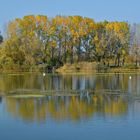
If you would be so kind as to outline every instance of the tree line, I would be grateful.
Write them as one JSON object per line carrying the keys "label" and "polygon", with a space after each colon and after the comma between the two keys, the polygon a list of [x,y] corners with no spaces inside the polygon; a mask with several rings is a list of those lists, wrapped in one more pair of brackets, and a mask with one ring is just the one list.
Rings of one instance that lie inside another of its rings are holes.
{"label": "tree line", "polygon": [[66,63],[71,63],[71,64],[80,62],[85,61],[101,63],[108,66],[113,63],[114,66],[123,66],[125,63],[127,57],[131,54],[134,54],[137,66],[139,62],[139,52],[137,51],[139,47],[139,41],[137,30],[138,25],[134,25],[132,28],[127,22],[110,22],[106,21],[102,22],[96,22],[92,19],[86,17],[76,16],[57,16],[53,18],[49,18],[45,16],[40,15],[36,16],[31,15],[19,18],[9,22],[6,27],[5,36],[4,41],[2,36],[0,36],[0,64],[1,68],[7,66],[11,67],[20,66],[26,66],[30,67],[42,64],[46,64],[50,66],[60,67]]}

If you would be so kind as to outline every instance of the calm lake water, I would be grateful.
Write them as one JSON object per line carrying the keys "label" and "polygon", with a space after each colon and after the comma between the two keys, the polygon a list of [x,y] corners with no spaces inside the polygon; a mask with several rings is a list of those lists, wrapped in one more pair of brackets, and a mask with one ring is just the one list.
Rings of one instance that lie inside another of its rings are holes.
{"label": "calm lake water", "polygon": [[[104,74],[82,75],[47,75],[44,77],[40,74],[0,74],[0,95],[1,93],[0,102],[0,139],[3,140],[51,140],[116,140],[138,140],[140,136],[140,74]],[[37,95],[46,95],[44,96],[35,96]]]}

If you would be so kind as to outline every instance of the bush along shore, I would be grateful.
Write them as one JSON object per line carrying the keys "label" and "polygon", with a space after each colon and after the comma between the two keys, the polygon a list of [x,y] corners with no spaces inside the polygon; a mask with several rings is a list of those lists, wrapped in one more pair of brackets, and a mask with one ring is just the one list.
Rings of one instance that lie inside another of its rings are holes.
{"label": "bush along shore", "polygon": [[130,70],[131,71],[139,71],[140,59],[140,26],[136,24],[130,26],[129,23],[123,22],[110,22],[106,21],[100,22],[96,22],[92,19],[86,17],[76,16],[57,16],[53,18],[48,18],[47,16],[37,15],[39,16],[30,15],[22,18],[18,18],[12,21],[7,24],[6,29],[5,36],[0,35],[0,71],[42,71],[51,72],[55,71],[60,72],[75,72],[82,71],[86,72],[93,71],[124,71]]}

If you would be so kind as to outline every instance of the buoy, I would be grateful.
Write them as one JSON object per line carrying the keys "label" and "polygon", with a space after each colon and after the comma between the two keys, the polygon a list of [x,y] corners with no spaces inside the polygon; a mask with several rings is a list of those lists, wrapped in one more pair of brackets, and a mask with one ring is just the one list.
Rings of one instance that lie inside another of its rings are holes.
{"label": "buoy", "polygon": [[129,77],[130,81],[132,78],[130,75]]}
{"label": "buoy", "polygon": [[44,78],[46,75],[46,73],[43,73]]}

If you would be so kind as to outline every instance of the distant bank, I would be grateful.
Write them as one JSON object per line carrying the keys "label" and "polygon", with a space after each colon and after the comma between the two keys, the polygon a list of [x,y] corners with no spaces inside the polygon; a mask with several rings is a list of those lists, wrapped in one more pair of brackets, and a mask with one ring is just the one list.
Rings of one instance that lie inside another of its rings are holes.
{"label": "distant bank", "polygon": [[83,62],[79,63],[70,65],[72,64],[66,64],[63,66],[57,69],[56,68],[56,72],[63,74],[64,73],[87,73],[85,74],[92,73],[134,73],[138,72],[139,74],[140,70],[140,67],[137,66],[137,67],[134,65],[127,64],[124,66],[120,67],[116,67],[112,65],[113,66],[107,66],[95,63],[96,62]]}

